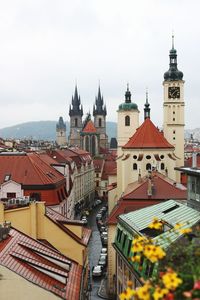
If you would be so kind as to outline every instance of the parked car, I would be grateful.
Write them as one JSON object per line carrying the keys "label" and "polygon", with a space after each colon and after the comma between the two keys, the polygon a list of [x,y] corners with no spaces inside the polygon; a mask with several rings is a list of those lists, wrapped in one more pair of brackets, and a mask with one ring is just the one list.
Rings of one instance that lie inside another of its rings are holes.
{"label": "parked car", "polygon": [[99,229],[100,233],[101,233],[105,231],[106,229],[106,228],[103,224],[102,227],[101,225]]}
{"label": "parked car", "polygon": [[98,277],[102,276],[102,270],[103,272],[102,267],[101,265],[97,265],[93,267],[92,270],[92,276],[94,277]]}
{"label": "parked car", "polygon": [[84,215],[81,219],[81,221],[85,224],[83,225],[87,225],[88,221],[86,217]]}
{"label": "parked car", "polygon": [[102,248],[101,250],[101,254],[107,254],[107,248]]}
{"label": "parked car", "polygon": [[95,201],[97,205],[102,203],[102,200],[98,199]]}
{"label": "parked car", "polygon": [[107,264],[107,260],[105,256],[103,257],[100,256],[98,264],[99,265],[103,267],[105,267]]}
{"label": "parked car", "polygon": [[96,216],[96,220],[98,220],[102,219],[102,214],[98,213]]}
{"label": "parked car", "polygon": [[101,234],[101,238],[108,237],[108,235],[107,231],[103,231]]}
{"label": "parked car", "polygon": [[102,254],[101,252],[100,257],[99,259],[103,258],[101,259],[106,259],[107,261],[107,252],[106,254]]}
{"label": "parked car", "polygon": [[108,244],[108,237],[104,237],[100,240],[102,240],[102,245],[105,246]]}

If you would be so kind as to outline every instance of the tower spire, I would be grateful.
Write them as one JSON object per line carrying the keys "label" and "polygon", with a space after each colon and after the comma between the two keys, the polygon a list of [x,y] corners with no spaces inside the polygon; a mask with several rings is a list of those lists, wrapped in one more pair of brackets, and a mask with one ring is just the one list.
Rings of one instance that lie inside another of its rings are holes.
{"label": "tower spire", "polygon": [[172,48],[174,51],[174,31],[172,31]]}
{"label": "tower spire", "polygon": [[144,107],[144,120],[147,120],[145,119],[150,118],[150,105],[148,101],[148,90],[146,87],[146,101]]}
{"label": "tower spire", "polygon": [[125,95],[125,103],[131,103],[131,92],[129,90],[129,83],[127,83],[127,89]]}

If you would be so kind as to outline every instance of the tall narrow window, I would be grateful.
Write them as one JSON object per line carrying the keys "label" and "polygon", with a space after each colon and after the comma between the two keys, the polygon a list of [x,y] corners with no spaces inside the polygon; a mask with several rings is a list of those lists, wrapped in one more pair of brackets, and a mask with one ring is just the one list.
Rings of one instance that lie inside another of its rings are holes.
{"label": "tall narrow window", "polygon": [[133,170],[137,170],[137,164],[135,162],[133,165]]}
{"label": "tall narrow window", "polygon": [[78,125],[78,120],[79,119],[75,118],[75,127],[79,126]]}
{"label": "tall narrow window", "polygon": [[125,116],[125,126],[130,126],[130,117],[129,116]]}
{"label": "tall narrow window", "polygon": [[161,163],[161,170],[164,170],[165,168],[165,167],[164,163]]}
{"label": "tall narrow window", "polygon": [[149,163],[147,164],[146,165],[146,170],[151,171],[151,164]]}
{"label": "tall narrow window", "polygon": [[103,126],[102,125],[102,121],[100,117],[99,119],[99,127]]}

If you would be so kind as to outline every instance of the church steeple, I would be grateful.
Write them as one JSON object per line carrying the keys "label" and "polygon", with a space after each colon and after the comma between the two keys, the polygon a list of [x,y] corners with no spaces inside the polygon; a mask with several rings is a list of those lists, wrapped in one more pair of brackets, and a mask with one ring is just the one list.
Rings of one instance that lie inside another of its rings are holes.
{"label": "church steeple", "polygon": [[169,69],[168,71],[164,73],[164,80],[167,81],[173,81],[182,80],[183,78],[183,74],[182,72],[178,70],[177,65],[177,52],[175,48],[174,47],[174,34],[172,34],[172,48],[169,53],[170,62],[169,65]]}
{"label": "church steeple", "polygon": [[127,89],[125,95],[125,103],[131,103],[131,92],[129,90],[129,85],[127,82]]}
{"label": "church steeple", "polygon": [[144,107],[144,120],[148,118],[150,118],[150,105],[148,101],[148,90],[146,90],[146,101]]}
{"label": "church steeple", "polygon": [[72,100],[71,104],[69,108],[69,114],[70,118],[72,116],[81,116],[82,118],[83,114],[83,108],[81,104],[80,95],[78,95],[77,85],[76,84],[75,89],[74,96],[72,96]]}
{"label": "church steeple", "polygon": [[106,105],[104,105],[104,102],[102,94],[101,96],[100,84],[98,90],[98,95],[95,99],[95,103],[93,107],[93,116],[99,115],[106,116],[107,114]]}

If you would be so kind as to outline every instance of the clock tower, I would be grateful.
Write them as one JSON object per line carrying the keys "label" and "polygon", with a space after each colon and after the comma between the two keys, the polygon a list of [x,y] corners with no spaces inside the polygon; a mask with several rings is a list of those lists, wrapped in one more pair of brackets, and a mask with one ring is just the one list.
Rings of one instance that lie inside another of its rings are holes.
{"label": "clock tower", "polygon": [[[184,98],[184,86],[183,73],[177,69],[177,52],[174,48],[174,36],[172,36],[172,48],[170,51],[169,56],[170,62],[168,71],[164,73],[164,79],[163,83],[164,89],[164,102],[163,106],[164,116],[164,121],[163,128],[165,137],[168,141],[171,144],[175,147],[174,154],[174,159],[176,159],[176,167],[184,166],[184,105],[185,107]],[[178,183],[180,179],[179,171],[177,172],[177,177],[176,179]]]}

